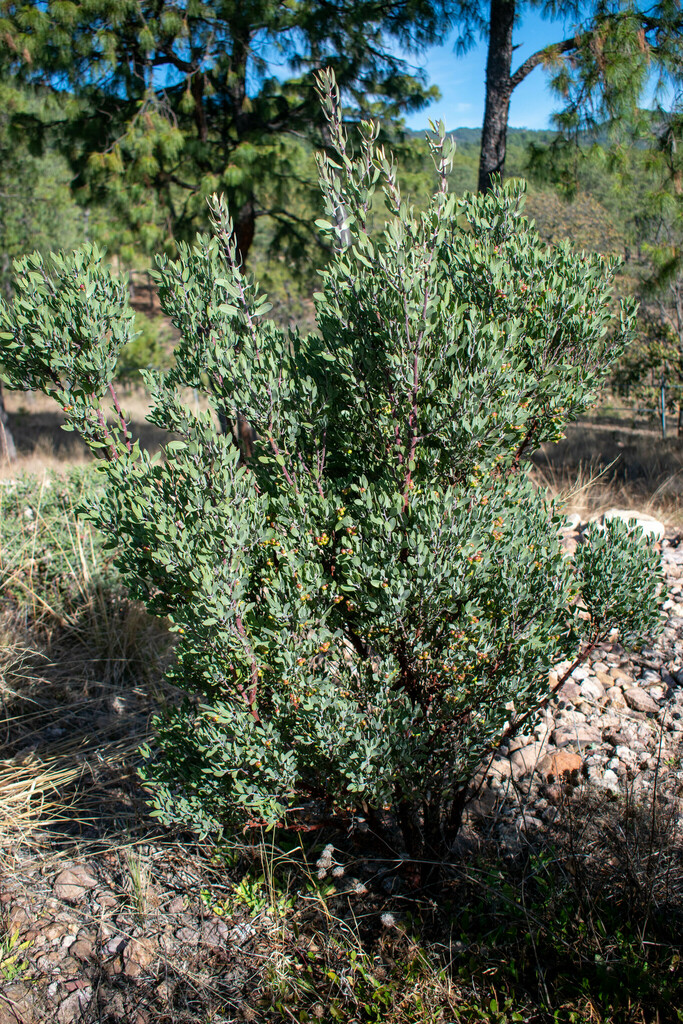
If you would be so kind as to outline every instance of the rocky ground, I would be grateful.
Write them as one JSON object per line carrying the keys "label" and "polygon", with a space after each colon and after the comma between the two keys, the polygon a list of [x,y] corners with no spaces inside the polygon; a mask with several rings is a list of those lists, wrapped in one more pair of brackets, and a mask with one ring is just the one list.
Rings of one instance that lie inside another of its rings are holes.
{"label": "rocky ground", "polygon": [[[0,898],[0,1024],[99,1022],[117,1024],[254,1019],[253,1002],[263,987],[264,976],[280,962],[287,899],[269,892],[263,877],[240,889],[223,862],[212,861],[209,853],[157,832],[143,841],[23,854],[20,845],[6,858]],[[531,834],[551,828],[575,794],[595,793],[602,799],[647,802],[657,790],[659,804],[679,819],[683,800],[683,684],[683,537],[669,535],[662,540],[662,554],[669,587],[666,625],[655,646],[628,655],[618,646],[602,646],[564,683],[532,732],[498,751],[477,782],[477,791],[468,809],[464,837],[487,833],[512,848]],[[342,900],[344,913],[353,914],[354,901],[362,900],[368,926],[380,932],[393,924],[391,899],[405,884],[395,877],[387,881],[368,860],[356,859],[352,878],[337,862],[351,861],[351,854],[327,847],[317,865]],[[295,940],[290,930],[286,969],[297,972],[296,957],[309,955],[303,928]],[[327,912],[314,901],[298,913],[310,918]],[[576,523],[565,539],[568,547],[580,542],[581,526]],[[558,679],[566,666],[557,666]]]}

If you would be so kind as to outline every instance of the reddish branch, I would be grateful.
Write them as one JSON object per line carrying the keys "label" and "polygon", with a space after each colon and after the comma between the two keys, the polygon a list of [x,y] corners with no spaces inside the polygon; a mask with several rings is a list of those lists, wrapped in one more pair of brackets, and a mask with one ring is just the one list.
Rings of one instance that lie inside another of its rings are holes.
{"label": "reddish branch", "polygon": [[116,413],[118,414],[125,442],[129,453],[132,451],[132,446],[125,419],[112,384],[109,384],[109,389]]}
{"label": "reddish branch", "polygon": [[251,663],[251,687],[246,693],[241,684],[237,682],[237,689],[240,694],[245,700],[248,706],[250,714],[256,723],[260,723],[260,717],[256,706],[256,702],[258,691],[258,664],[248,642],[245,628],[241,617],[238,612],[235,616],[235,622],[237,630],[249,651],[249,655]]}

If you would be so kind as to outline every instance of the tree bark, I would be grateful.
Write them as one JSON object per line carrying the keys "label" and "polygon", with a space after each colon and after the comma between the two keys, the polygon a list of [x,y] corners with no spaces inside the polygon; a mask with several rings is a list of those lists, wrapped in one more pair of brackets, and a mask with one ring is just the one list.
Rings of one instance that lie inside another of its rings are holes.
{"label": "tree bark", "polygon": [[235,241],[239,260],[242,267],[244,267],[254,238],[256,218],[254,197],[252,194],[242,206],[235,221],[234,229]]}
{"label": "tree bark", "polygon": [[9,424],[9,418],[4,405],[4,399],[1,383],[0,385],[0,458],[5,459],[10,463],[14,462],[17,457],[16,447]]}
{"label": "tree bark", "polygon": [[489,41],[486,74],[486,97],[478,182],[478,191],[484,192],[490,189],[494,175],[503,173],[506,151],[506,138],[512,82],[511,72],[513,49],[513,32],[515,16],[515,0],[491,0]]}

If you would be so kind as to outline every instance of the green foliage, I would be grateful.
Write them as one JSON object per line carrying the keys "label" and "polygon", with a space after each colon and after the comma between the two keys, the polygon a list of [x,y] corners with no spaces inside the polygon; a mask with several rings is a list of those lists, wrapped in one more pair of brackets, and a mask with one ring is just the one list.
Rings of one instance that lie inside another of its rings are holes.
{"label": "green foliage", "polygon": [[139,311],[135,313],[135,325],[137,329],[134,337],[122,349],[116,364],[115,379],[122,384],[135,385],[141,383],[140,370],[153,368],[166,369],[172,364],[172,333],[162,317],[151,317]]}
{"label": "green foliage", "polygon": [[57,103],[39,95],[0,81],[0,291],[9,296],[12,282],[12,260],[33,248],[45,253],[60,246],[67,248],[74,246],[82,233],[85,215],[72,198],[69,185],[70,173],[67,161],[53,149],[38,150],[30,145],[20,119],[40,112],[46,116],[57,116]]}
{"label": "green foliage", "polygon": [[0,937],[0,974],[5,982],[9,984],[23,978],[30,971],[30,965],[24,955],[32,944],[32,940],[21,940],[18,929],[14,931],[4,931]]}
{"label": "green foliage", "polygon": [[[186,702],[159,715],[145,772],[158,815],[208,834],[236,824],[289,822],[302,801],[324,799],[339,810],[365,813],[381,831],[383,810],[395,816],[411,856],[442,856],[457,831],[467,783],[510,721],[523,721],[546,699],[549,666],[624,624],[629,640],[659,622],[655,585],[629,590],[631,562],[646,581],[652,558],[636,536],[616,536],[608,558],[592,534],[576,568],[561,552],[558,511],[530,482],[524,458],[587,409],[632,326],[632,309],[612,310],[610,288],[616,263],[542,243],[522,214],[523,188],[512,183],[481,197],[448,194],[449,148],[442,128],[432,144],[439,186],[428,209],[418,215],[402,201],[391,158],[376,144],[377,127],[365,122],[357,155],[349,155],[334,77],[320,77],[336,159],[319,158],[327,219],[319,223],[335,250],[316,299],[317,333],[282,330],[264,316],[270,307],[252,279],[240,271],[225,202],[212,202],[213,237],[180,247],[176,261],[160,255],[155,272],[162,308],[181,334],[172,371],[143,373],[154,402],[149,420],[177,434],[160,462],[131,444],[124,419],[108,426],[97,407],[132,322],[116,283],[95,249],[55,259],[52,278],[32,256],[20,268],[24,282],[13,306],[2,306],[0,342],[8,383],[48,390],[101,459],[104,489],[87,504],[86,515],[117,545],[116,564],[130,591],[179,633],[171,678],[188,693]],[[257,435],[251,451],[241,452],[230,436],[217,433],[211,412],[196,413],[182,402],[187,387],[203,391],[214,413],[245,414]],[[391,218],[379,238],[367,233],[373,195],[380,186]],[[601,596],[621,586],[615,606]]]}

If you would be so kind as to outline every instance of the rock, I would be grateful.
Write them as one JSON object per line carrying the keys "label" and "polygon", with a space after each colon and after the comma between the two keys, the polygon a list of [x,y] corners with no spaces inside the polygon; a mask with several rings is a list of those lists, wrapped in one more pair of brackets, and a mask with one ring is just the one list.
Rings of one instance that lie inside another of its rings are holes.
{"label": "rock", "polygon": [[605,689],[601,682],[596,678],[587,678],[581,683],[580,688],[582,696],[588,700],[599,701],[605,696]]}
{"label": "rock", "polygon": [[79,939],[69,948],[70,955],[81,961],[87,961],[92,959],[94,951],[92,943],[85,939]]}
{"label": "rock", "polygon": [[660,709],[654,699],[645,691],[638,687],[634,686],[624,691],[624,697],[627,704],[633,710],[646,713],[651,712],[656,712]]}
{"label": "rock", "polygon": [[57,1018],[58,1024],[74,1024],[85,1019],[85,1014],[92,1000],[92,995],[93,991],[91,986],[87,986],[76,989],[61,1002],[57,1011]]}
{"label": "rock", "polygon": [[36,1015],[35,1005],[31,986],[21,982],[16,982],[2,987],[2,993],[7,999],[0,998],[0,1024],[33,1024],[43,1017]]}
{"label": "rock", "polygon": [[103,950],[106,954],[112,956],[121,953],[125,948],[127,940],[123,935],[115,934],[105,943]]}
{"label": "rock", "polygon": [[618,776],[612,769],[606,769],[599,780],[599,785],[613,795],[618,795],[620,791],[620,785]]}
{"label": "rock", "polygon": [[510,754],[519,749],[529,745],[532,741],[532,737],[527,734],[520,734],[510,741],[508,749],[508,753]]}
{"label": "rock", "polygon": [[224,920],[218,917],[214,917],[203,921],[201,927],[201,938],[204,945],[213,948],[224,948],[227,942],[229,933],[229,929]]}
{"label": "rock", "polygon": [[619,760],[628,766],[631,767],[635,765],[637,761],[637,755],[630,747],[623,745],[617,745],[615,748],[615,753]]}
{"label": "rock", "polygon": [[613,508],[605,512],[600,521],[603,525],[611,520],[618,519],[635,529],[640,528],[643,537],[651,538],[657,541],[663,540],[665,533],[665,528],[662,523],[650,515],[634,510],[624,510]]}
{"label": "rock", "polygon": [[86,865],[79,865],[64,870],[56,877],[54,885],[54,892],[57,897],[71,903],[76,904],[82,901],[88,891],[97,886],[98,882],[91,868]]}
{"label": "rock", "polygon": [[228,936],[230,943],[238,946],[242,946],[251,938],[254,933],[254,928],[252,924],[248,922],[245,922],[237,925],[230,930]]}
{"label": "rock", "polygon": [[512,753],[510,758],[513,774],[518,775],[528,774],[535,769],[542,752],[546,745],[543,741],[530,743],[526,746],[519,748]]}
{"label": "rock", "polygon": [[155,994],[158,1000],[163,1004],[171,1003],[174,994],[176,990],[176,984],[168,978],[156,986],[155,990]]}
{"label": "rock", "polygon": [[538,773],[551,783],[558,781],[578,783],[578,778],[583,765],[583,760],[579,754],[567,751],[560,751],[550,754],[546,754],[538,764]]}
{"label": "rock", "polygon": [[609,729],[604,735],[604,739],[609,745],[614,747],[621,746],[629,746],[633,741],[632,734],[624,730]]}
{"label": "rock", "polygon": [[570,680],[569,680],[561,686],[557,692],[557,697],[571,703],[578,703],[581,699],[581,688],[579,684]]}
{"label": "rock", "polygon": [[608,707],[621,708],[626,708],[626,702],[622,690],[617,687],[612,687],[606,691],[606,703]]}
{"label": "rock", "polygon": [[61,939],[65,934],[67,930],[67,926],[64,922],[50,922],[46,927],[43,928],[42,933],[47,940],[51,942]]}
{"label": "rock", "polygon": [[495,781],[503,781],[509,779],[512,774],[512,766],[510,760],[504,757],[495,757],[490,766],[487,772],[487,777],[491,778]]}
{"label": "rock", "polygon": [[575,743],[580,746],[600,742],[602,737],[600,731],[597,727],[588,725],[583,723],[577,723],[576,725],[559,727],[553,732],[552,740],[555,746],[560,747],[564,746],[570,743]]}
{"label": "rock", "polygon": [[154,943],[148,939],[142,939],[134,938],[128,943],[123,952],[123,970],[126,976],[136,978],[140,976],[153,962],[156,956],[156,951]]}
{"label": "rock", "polygon": [[119,901],[114,897],[109,894],[102,894],[95,897],[95,900],[102,909],[111,909],[117,906]]}

